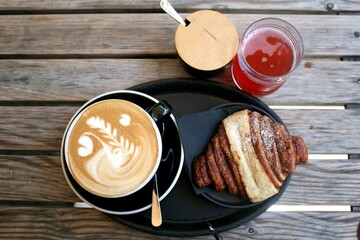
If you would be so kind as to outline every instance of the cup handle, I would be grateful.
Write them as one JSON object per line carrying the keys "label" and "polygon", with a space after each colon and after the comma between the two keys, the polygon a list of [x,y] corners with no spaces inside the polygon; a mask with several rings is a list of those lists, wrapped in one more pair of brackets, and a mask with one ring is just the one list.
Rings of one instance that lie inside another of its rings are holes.
{"label": "cup handle", "polygon": [[163,118],[171,114],[172,112],[172,108],[168,103],[163,100],[161,101],[158,102],[158,103],[146,110],[154,121],[156,123],[162,119]]}

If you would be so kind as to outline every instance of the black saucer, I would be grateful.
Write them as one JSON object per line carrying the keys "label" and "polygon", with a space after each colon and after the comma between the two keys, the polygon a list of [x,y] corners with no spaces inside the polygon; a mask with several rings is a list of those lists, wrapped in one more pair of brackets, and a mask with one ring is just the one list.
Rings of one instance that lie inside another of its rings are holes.
{"label": "black saucer", "polygon": [[[163,148],[162,158],[157,171],[158,188],[160,200],[164,199],[170,192],[175,185],[180,175],[182,169],[184,158],[182,143],[180,139],[178,127],[174,116],[171,113],[170,117],[165,117],[158,127],[162,136]],[[66,165],[63,145],[62,147],[61,155],[62,157],[62,163],[65,176],[69,184],[78,197],[93,207],[103,212],[118,215],[138,213],[151,207],[152,180],[140,190],[130,195],[118,198],[106,198],[97,196],[90,193],[84,189],[75,181]],[[102,100],[109,99],[124,99],[135,103],[145,109],[154,105],[158,100],[146,95],[136,95],[128,91],[114,91],[116,92],[107,93],[97,97],[84,104],[74,116],[70,122],[69,125],[78,114],[89,105]],[[68,129],[66,129],[64,136],[67,134]],[[62,140],[64,145],[65,136]]]}

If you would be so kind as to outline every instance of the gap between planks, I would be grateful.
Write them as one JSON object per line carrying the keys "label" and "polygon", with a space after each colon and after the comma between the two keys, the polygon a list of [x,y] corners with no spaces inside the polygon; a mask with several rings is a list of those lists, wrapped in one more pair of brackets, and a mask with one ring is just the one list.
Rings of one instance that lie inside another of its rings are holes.
{"label": "gap between planks", "polygon": [[[352,206],[344,205],[287,205],[275,204],[270,207],[267,211],[270,212],[351,212],[352,210]],[[84,202],[75,202],[73,206],[73,207],[78,208],[92,208],[91,206]]]}
{"label": "gap between planks", "polygon": [[[269,105],[270,108],[276,110],[343,110],[352,108],[356,108],[357,104],[340,104],[336,105]],[[40,106],[78,106],[85,103],[85,101],[0,101],[0,106],[35,106],[33,107]]]}
{"label": "gap between planks", "polygon": [[289,106],[283,105],[270,105],[268,106],[272,109],[278,110],[282,109],[287,110],[342,110],[346,109],[345,105],[287,105]]}
{"label": "gap between planks", "polygon": [[[82,14],[166,14],[160,7],[161,6],[157,4],[155,8],[140,8],[136,9],[130,8],[106,8],[96,9],[92,8],[74,9],[38,9],[4,10],[0,10],[0,15],[59,15]],[[335,10],[331,10],[324,8],[322,11],[321,9],[315,10],[306,10],[302,9],[298,10],[290,9],[267,9],[266,12],[268,14],[285,15],[329,15],[356,15],[360,12],[356,11]],[[220,12],[224,14],[264,14],[264,9],[232,9],[224,7],[221,5],[207,8],[207,9],[216,11]],[[185,14],[194,12],[200,9],[196,8],[186,8],[176,7],[177,12],[180,14]]]}

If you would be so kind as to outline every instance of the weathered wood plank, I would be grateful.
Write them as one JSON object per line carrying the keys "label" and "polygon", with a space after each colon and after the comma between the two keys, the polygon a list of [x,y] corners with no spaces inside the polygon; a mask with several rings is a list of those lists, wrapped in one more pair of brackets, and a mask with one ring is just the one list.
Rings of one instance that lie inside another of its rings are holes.
{"label": "weathered wood plank", "polygon": [[252,239],[329,239],[356,239],[356,232],[359,221],[359,217],[358,213],[271,213],[267,212],[258,218],[247,224],[230,231],[232,238],[238,239],[236,234],[239,232],[245,237],[247,236],[243,234],[242,229],[249,232],[253,232],[252,236],[246,235]]}
{"label": "weathered wood plank", "polygon": [[[0,109],[0,150],[36,150],[59,151],[63,134],[67,124],[73,115],[79,107],[59,106],[41,107],[33,106],[26,107],[20,106],[2,106]],[[276,110],[287,126],[292,134],[303,137],[309,149],[310,153],[329,153],[355,154],[359,153],[360,145],[358,138],[360,134],[360,112],[356,109],[350,109],[348,110]]]}
{"label": "weathered wood plank", "polygon": [[284,194],[277,203],[278,204],[300,205],[304,204],[315,205],[343,205],[360,206],[360,191],[354,191],[360,184],[360,172],[359,159],[343,160],[317,160],[309,159],[308,164],[297,166],[290,183]]}
{"label": "weathered wood plank", "polygon": [[[176,24],[167,14],[85,14],[77,15],[73,14],[57,15],[0,15],[0,54],[8,57],[19,55],[47,56],[66,55],[75,56],[82,55],[129,56],[137,55],[144,56],[163,54],[175,56],[174,39]],[[303,37],[306,56],[329,56],[360,55],[360,39],[354,36],[354,32],[358,30],[359,15],[348,16],[342,15],[269,15],[247,14],[226,14],[237,26],[240,36],[244,32],[245,28],[256,20],[265,17],[279,17],[292,23],[299,31]]]}
{"label": "weathered wood plank", "polygon": [[[64,60],[1,60],[0,63],[0,100],[5,101],[85,101],[101,93],[121,89],[125,89],[135,85],[163,78],[174,78],[191,77],[180,65],[176,59],[75,59],[68,59]],[[45,85],[47,86],[46,91],[39,91]]]}
{"label": "weathered wood plank", "polygon": [[63,173],[60,158],[59,156],[8,156],[4,155],[0,157],[0,200],[9,201],[28,201],[51,202],[75,202],[82,201],[73,192],[67,183]]}
{"label": "weathered wood plank", "polygon": [[[0,208],[0,214],[2,218],[0,225],[1,232],[0,237],[5,239],[8,238],[40,238],[63,239],[75,238],[134,239],[184,239],[175,237],[153,235],[135,230],[114,221],[107,216],[95,210],[91,209],[57,208],[40,208],[22,207],[14,208]],[[360,215],[360,213],[277,213],[266,212],[254,220],[246,224],[222,233],[221,236],[225,239],[237,239],[241,238],[262,239],[356,239],[356,231]],[[210,235],[187,238],[185,239],[214,239]]]}
{"label": "weathered wood plank", "polygon": [[[12,0],[14,1],[0,0],[0,11],[24,11],[53,10],[105,10],[131,10],[135,11],[154,10],[160,10],[159,1],[155,0],[143,1],[145,0],[114,0],[110,1],[88,0],[77,0],[73,1],[69,0],[55,1],[47,1],[37,0],[33,1],[25,0]],[[219,9],[224,11],[227,10],[243,10],[264,11],[264,9],[268,10],[303,11],[319,11],[323,12],[328,11],[326,2],[320,0],[306,1],[299,1],[295,2],[290,0],[274,1],[242,1],[240,2],[233,0],[222,1],[220,4],[218,1],[200,1],[178,0],[169,2],[177,9],[195,10],[200,9]],[[335,0],[331,2],[333,5],[332,11],[360,11],[360,6],[353,1],[345,0]]]}
{"label": "weathered wood plank", "polygon": [[279,90],[274,93],[262,98],[260,98],[268,104],[273,105],[283,104],[286,105],[316,105],[320,104],[331,105],[344,105],[348,103],[360,103],[360,94],[358,94],[360,87],[359,79],[360,73],[360,62],[350,61],[325,60],[305,59],[304,60],[301,65],[294,72],[288,80]]}
{"label": "weathered wood plank", "polygon": [[356,110],[276,110],[276,112],[284,122],[292,134],[295,135],[301,136],[307,144],[310,153],[339,153],[343,154],[358,153],[360,148],[360,142],[358,141],[360,133],[360,116],[359,118],[360,111],[355,109]]}
{"label": "weathered wood plank", "polygon": [[[316,160],[310,159],[307,165],[298,166],[289,185],[284,194],[277,203],[279,204],[302,205],[335,205],[360,206],[360,191],[354,191],[360,184],[360,172],[359,159],[343,160]],[[67,202],[69,203],[81,201],[72,191],[68,185],[63,174],[59,156],[44,156],[0,155],[0,200],[4,201],[57,202]]]}
{"label": "weathered wood plank", "polygon": [[3,111],[0,113],[1,117],[0,122],[0,149],[3,150],[9,149],[18,150],[34,150],[57,151],[60,149],[62,136],[68,122],[73,114],[77,111],[76,107],[27,107],[23,107],[0,107]]}
{"label": "weathered wood plank", "polygon": [[[34,60],[0,60],[0,101],[86,101],[100,93],[121,89],[125,89],[134,85],[159,79],[174,78],[187,78],[191,77],[180,65],[177,59],[64,59],[43,60],[38,59]],[[360,73],[360,62],[354,61],[341,61],[334,59],[316,59],[306,58],[287,82],[275,93],[261,99],[271,105],[311,105],[334,104],[344,105],[348,103],[360,103],[360,97],[358,93],[360,89],[359,79]],[[231,74],[227,72],[215,79],[232,86]],[[45,91],[39,91],[43,86],[47,86]]]}

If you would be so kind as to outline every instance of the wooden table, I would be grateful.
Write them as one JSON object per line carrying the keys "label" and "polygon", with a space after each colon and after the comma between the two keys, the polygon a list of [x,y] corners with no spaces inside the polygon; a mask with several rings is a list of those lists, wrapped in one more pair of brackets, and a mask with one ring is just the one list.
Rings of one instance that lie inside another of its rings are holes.
{"label": "wooden table", "polygon": [[[177,25],[171,18],[160,9],[158,1],[124,0],[102,1],[88,0],[36,1],[16,0],[10,1],[0,0],[0,238],[62,238],[170,239],[138,231],[114,221],[99,211],[89,208],[76,208],[73,204],[80,201],[65,181],[60,162],[60,146],[63,133],[70,118],[84,102],[101,93],[125,88],[159,79],[192,77],[179,64],[174,47],[174,35]],[[183,16],[200,9],[214,9],[226,14],[235,24],[240,35],[251,22],[264,17],[279,17],[295,25],[303,37],[305,48],[305,58],[288,82],[278,92],[260,99],[272,107],[286,124],[292,134],[302,136],[307,144],[311,155],[307,165],[298,167],[285,193],[277,203],[265,213],[248,223],[220,234],[225,239],[253,238],[260,239],[355,239],[360,217],[360,38],[360,2],[343,0],[315,1],[194,1],[171,1]],[[214,79],[231,85],[230,76],[226,73]],[[195,237],[193,239],[212,239],[211,235]]]}

